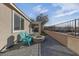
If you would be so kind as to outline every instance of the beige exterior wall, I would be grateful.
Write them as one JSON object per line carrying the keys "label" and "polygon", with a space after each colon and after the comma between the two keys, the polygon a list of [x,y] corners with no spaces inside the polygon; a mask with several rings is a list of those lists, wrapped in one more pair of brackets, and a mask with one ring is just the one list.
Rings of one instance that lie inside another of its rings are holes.
{"label": "beige exterior wall", "polygon": [[[17,40],[17,36],[19,32],[13,32],[13,29],[12,31],[13,27],[12,20],[13,22],[12,13],[12,9],[11,9],[5,5],[4,4],[0,4],[0,51],[5,45],[9,46],[14,44],[14,40],[15,42]],[[30,22],[26,20],[24,20],[24,30],[27,32],[29,32],[29,26]]]}
{"label": "beige exterior wall", "polygon": [[68,48],[69,48],[73,51],[79,55],[79,38],[71,37],[69,35],[68,40],[68,46],[67,44]]}
{"label": "beige exterior wall", "polygon": [[10,9],[2,4],[0,4],[0,49],[2,49],[7,43],[7,38],[8,40],[9,36],[11,34],[10,30],[11,32],[11,25],[10,27],[11,17],[11,9]]}
{"label": "beige exterior wall", "polygon": [[27,32],[30,33],[30,22],[26,20],[24,24],[24,27]]}

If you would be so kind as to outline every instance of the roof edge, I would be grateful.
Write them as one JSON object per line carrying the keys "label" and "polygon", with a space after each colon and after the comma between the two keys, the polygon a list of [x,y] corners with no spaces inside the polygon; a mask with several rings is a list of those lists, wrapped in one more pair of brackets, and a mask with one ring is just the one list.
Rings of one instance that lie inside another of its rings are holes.
{"label": "roof edge", "polygon": [[[26,15],[25,15],[23,11],[22,11],[18,8],[17,7],[14,3],[8,3],[8,4],[18,11],[23,17],[24,15],[24,19],[25,18],[30,22],[31,22],[30,18]],[[5,4],[5,3],[4,2],[4,4]]]}

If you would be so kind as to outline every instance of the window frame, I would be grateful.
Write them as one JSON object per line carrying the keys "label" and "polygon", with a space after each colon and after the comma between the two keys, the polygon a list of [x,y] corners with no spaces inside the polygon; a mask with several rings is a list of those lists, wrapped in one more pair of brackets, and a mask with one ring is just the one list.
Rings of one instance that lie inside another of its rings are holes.
{"label": "window frame", "polygon": [[[25,18],[20,15],[13,10],[13,33],[18,32],[24,31],[24,28],[22,31],[21,26],[21,18],[23,18],[23,19]],[[19,16],[20,16],[20,29],[19,30],[15,30],[14,27],[14,14],[18,15]]]}

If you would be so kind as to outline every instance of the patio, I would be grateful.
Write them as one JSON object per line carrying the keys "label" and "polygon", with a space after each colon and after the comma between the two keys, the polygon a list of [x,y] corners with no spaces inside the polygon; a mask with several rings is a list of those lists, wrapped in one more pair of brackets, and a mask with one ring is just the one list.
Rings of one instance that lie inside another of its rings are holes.
{"label": "patio", "polygon": [[24,46],[20,44],[18,45],[16,45],[12,48],[11,48],[7,51],[3,53],[0,53],[0,56],[75,56],[76,54],[69,50],[69,49],[62,45],[54,39],[47,35],[46,35],[45,39],[46,40],[41,43],[34,44],[30,46]]}

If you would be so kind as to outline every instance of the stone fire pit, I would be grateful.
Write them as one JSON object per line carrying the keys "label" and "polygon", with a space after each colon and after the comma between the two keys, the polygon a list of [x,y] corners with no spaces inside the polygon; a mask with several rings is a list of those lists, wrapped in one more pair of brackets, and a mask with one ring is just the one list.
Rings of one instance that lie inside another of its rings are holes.
{"label": "stone fire pit", "polygon": [[37,36],[33,36],[33,42],[37,43],[41,42],[45,40],[45,36],[39,35]]}

